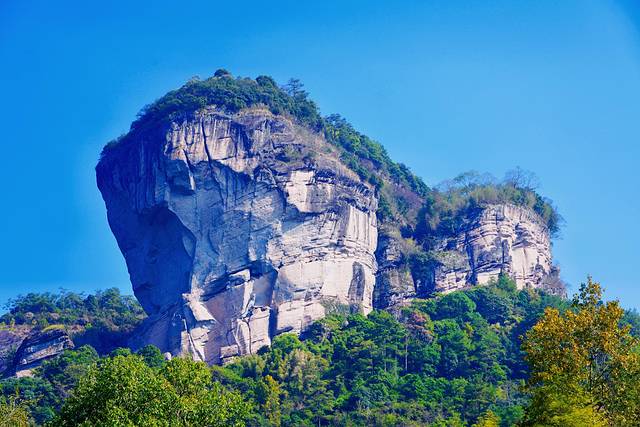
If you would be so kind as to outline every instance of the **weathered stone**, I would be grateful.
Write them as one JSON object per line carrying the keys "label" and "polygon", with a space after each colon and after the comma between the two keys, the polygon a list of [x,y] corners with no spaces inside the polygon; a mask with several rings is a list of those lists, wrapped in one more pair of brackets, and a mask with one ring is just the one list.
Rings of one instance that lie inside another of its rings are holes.
{"label": "weathered stone", "polygon": [[378,269],[376,277],[376,284],[373,297],[373,303],[375,307],[390,307],[416,296],[417,292],[415,283],[412,276],[405,256],[400,247],[399,240],[400,236],[394,236],[392,232],[382,232],[379,235],[378,244],[376,255],[378,263]]}
{"label": "weathered stone", "polygon": [[17,350],[14,358],[13,367],[15,375],[18,377],[30,376],[33,369],[39,366],[46,360],[58,355],[67,349],[71,349],[75,346],[63,328],[51,328],[40,331],[34,331],[30,336],[25,339]]}
{"label": "weathered stone", "polygon": [[31,331],[31,328],[20,325],[10,328],[4,329],[0,329],[0,376],[11,371],[13,367],[15,352],[19,347]]}
{"label": "weathered stone", "polygon": [[512,276],[520,287],[552,287],[559,280],[551,262],[549,232],[534,212],[511,205],[491,205],[477,208],[458,235],[440,242],[432,253],[434,266],[416,275],[412,270],[397,225],[390,224],[378,234],[376,215],[378,197],[372,185],[364,182],[340,161],[338,151],[321,135],[263,109],[251,108],[236,114],[224,114],[211,107],[171,123],[134,131],[105,153],[97,168],[97,182],[106,204],[109,222],[126,260],[134,291],[149,316],[130,344],[135,348],[151,343],[172,355],[188,354],[207,363],[224,363],[239,355],[253,353],[270,344],[275,335],[287,332],[300,333],[330,310],[369,312],[373,306],[380,308],[397,307],[418,296],[451,291],[486,282],[502,273]]}
{"label": "weathered stone", "polygon": [[335,151],[321,136],[267,111],[253,108],[232,116],[208,109],[187,120],[172,123],[170,127],[136,135],[107,153],[97,167],[98,184],[107,207],[109,222],[126,260],[135,294],[149,315],[132,346],[151,343],[173,354],[190,354],[199,360],[215,364],[237,347],[237,354],[253,353],[270,343],[273,335],[284,332],[299,332],[325,314],[324,301],[335,301],[366,313],[372,309],[372,295],[377,267],[374,253],[377,242],[376,212],[377,200],[370,185],[360,181],[356,175],[341,164]]}
{"label": "weathered stone", "polygon": [[550,236],[546,227],[538,216],[528,209],[512,205],[489,205],[479,209],[472,215],[460,234],[450,241],[444,243],[437,256],[439,264],[435,271],[433,288],[438,292],[447,292],[464,288],[470,285],[485,284],[492,279],[496,279],[502,272],[515,280],[518,287],[549,288],[550,275],[557,274],[552,264]]}

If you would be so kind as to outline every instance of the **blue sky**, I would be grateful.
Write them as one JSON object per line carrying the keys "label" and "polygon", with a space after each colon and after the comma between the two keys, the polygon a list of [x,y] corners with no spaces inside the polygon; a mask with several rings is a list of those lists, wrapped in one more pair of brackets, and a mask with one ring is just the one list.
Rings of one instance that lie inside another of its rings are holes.
{"label": "blue sky", "polygon": [[131,292],[125,264],[107,225],[104,206],[95,185],[94,167],[103,144],[126,131],[138,109],[195,75],[206,77],[222,66],[241,76],[271,75],[282,83],[291,77],[299,77],[325,114],[339,112],[363,132],[383,143],[393,158],[406,164],[431,185],[470,169],[501,176],[516,165],[533,171],[541,178],[541,192],[555,201],[567,223],[553,250],[572,291],[589,273],[604,283],[609,298],[619,298],[625,307],[640,307],[640,226],[640,140],[640,9],[633,0],[497,1],[422,1],[224,2],[154,1],[143,5],[129,1],[92,2],[0,1],[0,66],[2,147],[0,221],[0,304],[16,294],[62,288],[86,292],[112,286]]}

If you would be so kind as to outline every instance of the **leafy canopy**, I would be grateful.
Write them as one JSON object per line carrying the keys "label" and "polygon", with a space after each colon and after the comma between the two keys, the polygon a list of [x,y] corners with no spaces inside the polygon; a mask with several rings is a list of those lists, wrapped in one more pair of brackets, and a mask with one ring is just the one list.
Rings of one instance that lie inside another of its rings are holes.
{"label": "leafy canopy", "polygon": [[602,302],[602,287],[589,277],[587,283],[582,285],[569,310],[562,313],[554,308],[547,308],[542,319],[527,333],[523,346],[532,373],[528,381],[528,389],[532,396],[531,404],[527,409],[524,425],[634,425],[640,417],[640,366],[639,340],[630,334],[630,325],[622,325],[624,312],[617,301]]}
{"label": "leafy canopy", "polygon": [[81,379],[71,396],[66,400],[60,412],[51,423],[52,426],[193,426],[197,425],[219,427],[243,426],[248,410],[248,406],[239,394],[227,391],[218,383],[212,380],[210,369],[203,363],[180,358],[173,359],[160,368],[153,368],[147,365],[141,355],[127,354],[104,359]]}

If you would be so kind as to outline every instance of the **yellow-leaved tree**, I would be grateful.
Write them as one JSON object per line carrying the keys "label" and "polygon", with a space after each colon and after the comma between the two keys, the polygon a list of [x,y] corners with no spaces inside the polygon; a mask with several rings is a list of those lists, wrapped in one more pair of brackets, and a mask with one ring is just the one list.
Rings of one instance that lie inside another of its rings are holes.
{"label": "yellow-leaved tree", "polygon": [[523,345],[525,357],[531,368],[531,375],[527,385],[531,398],[531,402],[525,413],[522,426],[640,426],[640,362],[639,341],[629,334],[630,326],[620,326],[624,311],[617,301],[602,302],[602,286],[589,277],[587,283],[582,285],[570,308],[563,313],[553,308],[547,308],[542,318],[526,335]]}

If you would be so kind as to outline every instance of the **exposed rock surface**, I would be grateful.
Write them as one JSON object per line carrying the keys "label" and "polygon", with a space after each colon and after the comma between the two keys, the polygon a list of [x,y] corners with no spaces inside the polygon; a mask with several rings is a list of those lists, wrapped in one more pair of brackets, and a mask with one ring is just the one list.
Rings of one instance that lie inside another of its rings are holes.
{"label": "exposed rock surface", "polygon": [[484,284],[501,273],[512,275],[519,287],[545,287],[557,271],[552,267],[549,232],[534,212],[511,205],[491,205],[475,210],[457,236],[443,240],[431,254],[433,263],[417,275],[411,268],[398,228],[391,225],[378,231],[376,212],[379,199],[372,185],[365,183],[340,161],[337,150],[320,135],[266,110],[255,108],[228,115],[209,107],[187,118],[133,132],[105,153],[97,168],[98,185],[106,203],[109,222],[126,260],[135,294],[149,316],[131,345],[137,347],[150,343],[173,355],[187,354],[209,363],[219,363],[241,354],[253,353],[270,344],[273,336],[287,331],[300,332],[332,309],[340,306],[366,313],[374,306],[380,308],[395,306],[433,291],[448,292],[477,284]]}
{"label": "exposed rock surface", "polygon": [[433,288],[440,292],[448,292],[464,288],[470,285],[487,283],[492,278],[496,279],[501,273],[511,276],[520,288],[528,287],[543,288],[551,275],[555,274],[552,262],[550,237],[546,227],[536,214],[527,209],[512,205],[491,205],[477,209],[459,235],[447,242],[443,242],[441,249],[436,255],[439,265],[435,268]]}
{"label": "exposed rock surface", "polygon": [[0,329],[0,376],[12,370],[13,366],[13,359],[15,355],[15,352],[29,334],[31,328],[17,327],[7,329]]}
{"label": "exposed rock surface", "polygon": [[376,277],[376,285],[374,290],[373,301],[374,306],[378,308],[384,308],[393,306],[415,297],[417,294],[418,290],[414,281],[406,258],[400,246],[400,237],[388,232],[380,232],[376,254],[378,265],[378,269]]}
{"label": "exposed rock surface", "polygon": [[66,350],[74,347],[73,343],[63,328],[52,328],[41,331],[34,331],[30,336],[25,339],[16,351],[13,363],[13,369],[16,376],[19,377],[30,376],[33,369],[39,366],[44,361],[56,356]]}
{"label": "exposed rock surface", "polygon": [[372,188],[339,162],[334,149],[320,136],[267,111],[254,108],[231,116],[209,109],[164,128],[135,135],[107,153],[97,167],[98,184],[106,204],[110,225],[125,257],[135,294],[150,316],[133,346],[151,343],[174,355],[185,353],[212,364],[239,354],[251,353],[269,344],[275,334],[290,331],[299,332],[326,314],[326,306],[345,305],[364,312],[370,311],[377,267],[374,253],[377,245],[376,209],[377,201]]}

